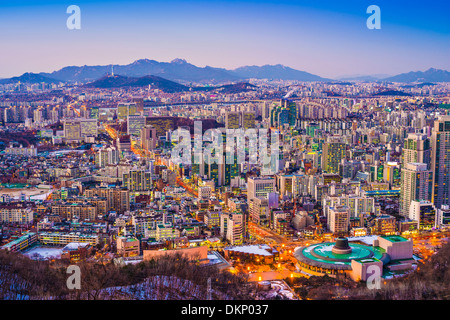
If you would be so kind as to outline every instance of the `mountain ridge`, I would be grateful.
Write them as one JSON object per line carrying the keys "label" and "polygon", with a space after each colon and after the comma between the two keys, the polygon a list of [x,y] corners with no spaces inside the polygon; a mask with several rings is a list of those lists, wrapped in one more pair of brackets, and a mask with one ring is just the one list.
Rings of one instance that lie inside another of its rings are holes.
{"label": "mountain ridge", "polygon": [[410,83],[415,82],[450,82],[450,72],[445,70],[430,68],[425,71],[413,71],[384,78],[369,75],[365,76],[361,75],[334,79],[327,78],[279,64],[272,65],[268,64],[260,66],[253,65],[240,67],[233,69],[218,68],[209,66],[199,67],[188,62],[184,59],[176,58],[169,62],[161,62],[145,58],[136,60],[128,64],[120,65],[101,65],[67,66],[49,73],[25,73],[21,76],[4,79],[0,79],[0,83],[37,83],[44,82],[48,83],[71,82],[89,83],[111,74],[117,74],[127,77],[134,77],[155,76],[185,85],[198,84],[211,84],[215,85],[238,82],[253,79],[294,80],[307,82],[320,81],[318,82],[351,80],[377,82],[381,81]]}
{"label": "mountain ridge", "polygon": [[413,71],[396,75],[394,76],[383,79],[382,81],[399,82],[409,83],[416,82],[450,82],[450,72],[445,70],[433,68],[429,68],[428,70],[424,71]]}

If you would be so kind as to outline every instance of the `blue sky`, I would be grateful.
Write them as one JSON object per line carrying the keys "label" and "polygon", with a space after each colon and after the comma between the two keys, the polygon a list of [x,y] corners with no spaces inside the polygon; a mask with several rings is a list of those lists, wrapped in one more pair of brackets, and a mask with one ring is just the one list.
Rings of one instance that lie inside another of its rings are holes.
{"label": "blue sky", "polygon": [[[283,64],[293,68],[332,78],[344,75],[365,74],[396,74],[410,71],[425,70],[431,67],[450,70],[450,3],[446,1],[388,1],[384,0],[312,1],[267,0],[252,1],[171,1],[74,1],[6,1],[0,0],[0,77],[16,76],[26,72],[50,72],[69,65],[90,65],[127,64],[142,58],[167,61],[180,57],[195,65],[234,68],[245,65]],[[73,3],[81,8],[81,30],[68,30],[66,26],[67,15],[66,8]],[[381,30],[369,30],[366,26],[367,15],[366,10],[369,5],[378,5],[381,9]]]}

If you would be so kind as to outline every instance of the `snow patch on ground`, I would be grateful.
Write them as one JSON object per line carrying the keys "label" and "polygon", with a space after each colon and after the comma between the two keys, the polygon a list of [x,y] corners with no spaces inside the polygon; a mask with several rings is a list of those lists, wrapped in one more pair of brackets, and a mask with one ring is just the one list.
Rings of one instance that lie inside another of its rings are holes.
{"label": "snow patch on ground", "polygon": [[34,260],[48,260],[53,258],[57,259],[61,259],[62,248],[41,247],[35,247],[28,251],[24,252],[24,254]]}

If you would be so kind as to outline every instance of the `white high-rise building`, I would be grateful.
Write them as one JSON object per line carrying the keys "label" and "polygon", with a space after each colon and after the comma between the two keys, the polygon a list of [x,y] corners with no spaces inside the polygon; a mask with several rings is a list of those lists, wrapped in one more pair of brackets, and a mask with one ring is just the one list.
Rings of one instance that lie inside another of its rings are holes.
{"label": "white high-rise building", "polygon": [[329,210],[329,219],[327,219],[327,221],[328,229],[333,233],[345,233],[349,231],[350,225],[350,214],[347,206],[336,206],[334,207],[330,207]]}
{"label": "white high-rise building", "polygon": [[407,163],[401,172],[401,183],[400,206],[400,214],[408,217],[410,205],[413,200],[431,200],[432,190],[432,176],[433,174],[426,163]]}

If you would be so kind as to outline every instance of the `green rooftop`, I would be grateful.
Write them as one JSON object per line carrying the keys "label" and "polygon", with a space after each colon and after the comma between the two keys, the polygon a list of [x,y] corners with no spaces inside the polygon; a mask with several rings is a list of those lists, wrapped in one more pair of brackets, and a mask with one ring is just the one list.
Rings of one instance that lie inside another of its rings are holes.
{"label": "green rooftop", "polygon": [[407,239],[400,236],[394,235],[390,235],[392,236],[382,236],[382,238],[386,239],[392,242],[403,242],[408,241]]}
{"label": "green rooftop", "polygon": [[[314,245],[304,248],[302,252],[304,256],[312,260],[325,263],[327,264],[350,265],[352,261],[337,261],[338,259],[355,260],[361,259],[362,260],[368,260],[373,258],[380,259],[385,251],[379,247],[374,247],[353,243],[349,243],[349,245],[352,249],[352,252],[348,254],[334,254],[331,250],[335,243],[323,243]],[[371,251],[374,253],[372,258],[366,257],[370,255]],[[312,251],[317,254],[314,255]]]}
{"label": "green rooftop", "polygon": [[353,259],[356,261],[361,263],[365,263],[380,262],[380,260],[375,258],[364,258],[360,259]]}

